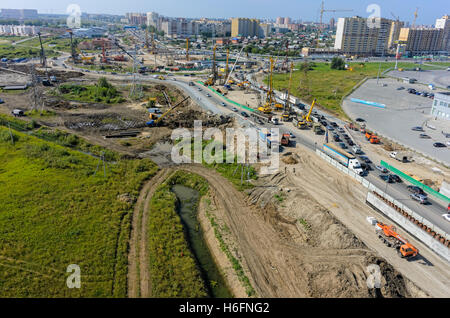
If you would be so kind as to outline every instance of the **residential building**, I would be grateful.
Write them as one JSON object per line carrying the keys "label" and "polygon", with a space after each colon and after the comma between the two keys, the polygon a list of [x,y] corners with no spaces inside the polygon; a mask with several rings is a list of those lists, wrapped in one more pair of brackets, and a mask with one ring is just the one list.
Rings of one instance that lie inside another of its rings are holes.
{"label": "residential building", "polygon": [[30,19],[37,19],[38,17],[38,11],[34,9],[1,9],[0,16],[0,18],[7,19],[17,19],[21,20]]}
{"label": "residential building", "polygon": [[443,42],[442,50],[447,52],[450,53],[450,20],[449,15],[444,15],[441,19],[437,19],[436,22],[435,27],[438,29],[442,29],[443,31]]}
{"label": "residential building", "polygon": [[126,13],[126,15],[125,15],[128,20],[128,22],[130,25],[141,26],[139,25],[147,24],[147,15],[142,13]]}
{"label": "residential building", "polygon": [[405,50],[407,54],[412,55],[432,54],[436,54],[443,51],[443,43],[444,29],[428,28],[422,27],[417,28],[401,28],[399,37],[399,41],[405,42]]}
{"label": "residential building", "polygon": [[243,18],[232,18],[231,21],[231,36],[234,37],[240,36],[247,37],[261,36],[261,31],[259,25],[259,20],[255,19]]}
{"label": "residential building", "polygon": [[439,93],[435,93],[431,111],[431,115],[436,117],[441,118],[448,120],[450,120],[450,92],[441,92]]}
{"label": "residential building", "polygon": [[356,16],[355,17],[345,18],[338,18],[335,44],[335,49],[340,50],[346,54],[350,54],[366,56],[380,56],[386,54],[388,49],[388,45],[389,35],[393,21],[385,18],[377,18],[372,22],[377,26],[375,27],[367,23],[369,19]]}
{"label": "residential building", "polygon": [[0,25],[0,35],[4,35],[25,36],[30,36],[35,35],[40,32],[40,28],[36,26],[16,25]]}
{"label": "residential building", "polygon": [[159,14],[155,12],[149,12],[145,15],[147,15],[147,26],[153,26],[156,30],[160,30],[161,28],[161,24]]}
{"label": "residential building", "polygon": [[176,19],[171,19],[167,21],[162,22],[161,27],[162,31],[164,31],[166,37],[177,38],[179,37],[184,38],[199,34],[199,24],[182,18],[178,18]]}
{"label": "residential building", "polygon": [[206,33],[210,34],[215,37],[226,37],[231,35],[231,23],[229,20],[223,21],[216,20],[201,19],[199,20],[193,21],[199,24],[199,32],[202,33]]}
{"label": "residential building", "polygon": [[393,21],[390,28],[388,42],[387,44],[389,52],[392,53],[397,49],[396,44],[396,43],[399,39],[400,31],[404,26],[404,22],[400,21]]}

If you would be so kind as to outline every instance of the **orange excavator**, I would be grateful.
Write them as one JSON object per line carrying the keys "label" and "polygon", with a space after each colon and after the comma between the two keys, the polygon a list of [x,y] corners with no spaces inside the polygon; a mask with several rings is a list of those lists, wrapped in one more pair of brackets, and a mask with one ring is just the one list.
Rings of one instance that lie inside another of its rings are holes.
{"label": "orange excavator", "polygon": [[398,234],[395,230],[397,229],[392,225],[390,226],[377,221],[377,228],[376,232],[377,232],[379,238],[389,247],[394,247],[397,251],[398,255],[402,258],[412,258],[418,255],[419,253],[418,249],[416,248],[405,239]]}

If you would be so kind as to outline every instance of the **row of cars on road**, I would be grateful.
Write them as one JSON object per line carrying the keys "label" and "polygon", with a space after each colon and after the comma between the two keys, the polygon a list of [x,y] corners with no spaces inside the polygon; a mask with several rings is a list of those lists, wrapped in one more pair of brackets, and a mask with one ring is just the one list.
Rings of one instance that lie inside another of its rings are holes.
{"label": "row of cars on road", "polygon": [[434,93],[430,93],[423,91],[417,91],[416,89],[412,88],[408,88],[406,91],[411,94],[419,95],[420,96],[427,97],[431,99],[434,99]]}

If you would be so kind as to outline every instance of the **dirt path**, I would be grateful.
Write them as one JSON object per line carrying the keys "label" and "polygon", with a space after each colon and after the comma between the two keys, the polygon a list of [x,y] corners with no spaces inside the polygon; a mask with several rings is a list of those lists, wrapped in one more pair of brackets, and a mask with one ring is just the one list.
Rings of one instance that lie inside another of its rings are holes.
{"label": "dirt path", "polygon": [[149,272],[149,262],[147,244],[147,225],[149,204],[156,189],[168,176],[173,171],[169,169],[162,169],[149,181],[144,186],[135,205],[132,222],[132,226],[130,244],[128,259],[128,296],[131,298],[136,298],[140,297],[145,298],[151,297],[151,288]]}

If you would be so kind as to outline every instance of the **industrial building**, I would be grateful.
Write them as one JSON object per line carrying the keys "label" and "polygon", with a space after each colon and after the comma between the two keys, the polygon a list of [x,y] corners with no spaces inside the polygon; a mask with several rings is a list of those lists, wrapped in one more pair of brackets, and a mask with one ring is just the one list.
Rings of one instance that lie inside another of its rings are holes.
{"label": "industrial building", "polygon": [[441,92],[435,94],[432,106],[431,113],[432,116],[445,119],[450,121],[450,92]]}

